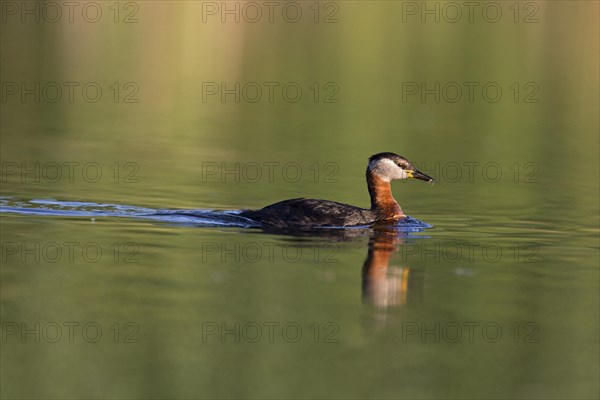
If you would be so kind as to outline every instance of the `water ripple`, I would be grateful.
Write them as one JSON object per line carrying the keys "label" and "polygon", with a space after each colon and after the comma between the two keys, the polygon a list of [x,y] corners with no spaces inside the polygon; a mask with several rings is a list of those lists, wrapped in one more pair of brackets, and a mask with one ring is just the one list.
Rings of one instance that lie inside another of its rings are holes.
{"label": "water ripple", "polygon": [[[192,210],[162,209],[155,209],[126,205],[73,201],[63,201],[52,199],[42,199],[20,200],[9,197],[0,197],[0,213],[11,213],[25,215],[58,216],[67,217],[87,217],[93,219],[99,217],[116,217],[139,218],[147,219],[169,223],[209,227],[239,227],[244,228],[261,227],[258,223],[239,215],[242,210],[231,210],[221,211],[201,209]],[[394,229],[406,232],[419,232],[426,228],[431,228],[432,226],[411,217],[407,217],[396,225]],[[330,227],[331,230],[344,230],[349,229],[342,227]],[[358,227],[352,229],[370,229],[370,226]]]}

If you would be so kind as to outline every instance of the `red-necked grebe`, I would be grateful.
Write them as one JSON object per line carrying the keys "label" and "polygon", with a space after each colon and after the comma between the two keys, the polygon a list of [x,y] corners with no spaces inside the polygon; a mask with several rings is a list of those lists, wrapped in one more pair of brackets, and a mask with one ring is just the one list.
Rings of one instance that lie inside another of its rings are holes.
{"label": "red-necked grebe", "polygon": [[367,185],[371,200],[371,209],[365,209],[341,203],[324,200],[299,198],[282,201],[257,210],[245,210],[240,213],[242,217],[248,218],[265,226],[281,228],[294,227],[332,227],[366,225],[377,223],[392,223],[401,219],[406,216],[392,194],[390,181],[411,178],[432,182],[433,178],[417,170],[408,160],[401,156],[390,152],[376,154],[370,157],[366,173]]}

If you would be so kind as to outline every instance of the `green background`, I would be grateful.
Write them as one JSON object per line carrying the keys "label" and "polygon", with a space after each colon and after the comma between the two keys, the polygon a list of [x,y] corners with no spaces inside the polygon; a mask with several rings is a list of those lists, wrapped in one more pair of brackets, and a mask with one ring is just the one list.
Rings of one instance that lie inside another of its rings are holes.
{"label": "green background", "polygon": [[[72,23],[62,2],[62,18],[52,23],[53,10],[35,2],[16,3],[17,13],[3,3],[1,31],[1,119],[2,195],[6,202],[51,199],[161,208],[231,209],[256,208],[288,197],[315,197],[368,206],[364,172],[368,156],[385,150],[402,154],[438,181],[433,187],[417,181],[395,183],[394,192],[405,212],[435,227],[398,244],[388,272],[390,281],[407,268],[412,272],[406,304],[375,305],[361,299],[361,269],[369,248],[366,236],[337,243],[322,237],[297,238],[231,228],[200,228],[118,218],[82,218],[2,214],[1,317],[3,324],[0,385],[2,398],[323,398],[597,398],[599,394],[598,195],[599,167],[598,2],[586,1],[476,2],[472,17],[460,2],[343,1],[294,3],[303,12],[297,23],[288,21],[296,14],[279,2],[270,22],[266,5],[257,1],[263,18],[252,23],[253,11],[245,2],[158,1],[118,2],[96,2],[102,13],[97,22],[86,21],[96,8],[75,7]],[[257,343],[216,335],[203,340],[205,324],[268,323],[298,323],[304,331],[298,344],[277,336],[271,344],[264,334]],[[88,343],[81,335],[55,343],[7,334],[8,324],[25,322],[28,328],[69,321],[99,324],[104,332],[98,343]],[[6,246],[93,243],[104,249],[99,262],[63,256],[56,263],[21,252],[12,256]],[[503,332],[497,343],[482,339],[452,341],[420,335],[422,326],[498,323]],[[115,343],[111,326],[118,321],[121,335],[126,322],[136,323],[138,343]],[[52,165],[79,162],[74,178],[49,179]],[[101,167],[102,177],[91,183],[80,167],[92,162]],[[336,344],[323,341],[327,322],[337,325]],[[125,243],[136,245],[135,263],[123,262]],[[96,103],[82,90],[86,84],[103,89]],[[523,342],[528,321],[536,326],[535,343]],[[239,94],[208,94],[209,87],[233,89],[240,84]],[[22,165],[33,170],[37,162],[49,174],[21,175]],[[291,101],[294,91],[282,92],[284,85],[302,88],[298,101]],[[281,250],[289,247],[303,256],[294,262]],[[262,249],[256,262],[243,252],[252,247]],[[21,11],[24,5],[40,12],[40,21]],[[326,260],[319,251],[333,245],[334,260]],[[271,180],[263,163],[279,163]],[[419,334],[404,339],[408,327],[419,326]],[[239,8],[239,22],[222,7]],[[502,249],[499,258],[490,256],[481,249]],[[207,176],[207,166],[217,163],[219,173]],[[75,82],[72,102],[64,82]],[[262,175],[255,180],[250,168],[259,164]],[[299,166],[300,175],[286,171],[284,165]],[[218,246],[218,254],[207,253],[207,246]],[[313,341],[315,322],[322,336]],[[266,85],[276,88],[270,102]],[[56,85],[64,90],[54,103]],[[240,173],[220,175],[224,167]],[[256,86],[264,90],[254,103]],[[267,256],[269,245],[279,249]],[[516,344],[513,329],[519,323]]]}

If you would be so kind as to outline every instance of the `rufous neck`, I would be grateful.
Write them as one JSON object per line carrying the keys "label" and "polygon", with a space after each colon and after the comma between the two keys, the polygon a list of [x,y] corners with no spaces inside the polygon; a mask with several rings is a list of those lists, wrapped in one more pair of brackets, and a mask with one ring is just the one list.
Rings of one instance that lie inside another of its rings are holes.
{"label": "rufous neck", "polygon": [[390,182],[385,181],[367,170],[366,176],[367,178],[367,183],[371,201],[371,211],[377,212],[382,218],[387,220],[398,219],[404,217],[404,214],[399,204],[394,198],[392,194]]}

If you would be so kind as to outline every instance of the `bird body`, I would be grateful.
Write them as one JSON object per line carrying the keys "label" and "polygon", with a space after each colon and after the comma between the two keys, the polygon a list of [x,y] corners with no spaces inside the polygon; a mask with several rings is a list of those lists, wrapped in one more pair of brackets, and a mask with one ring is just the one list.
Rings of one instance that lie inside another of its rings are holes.
{"label": "bird body", "polygon": [[300,198],[287,200],[275,203],[258,210],[244,210],[239,215],[268,227],[286,228],[293,227],[339,227],[365,225],[394,222],[406,217],[400,206],[393,196],[391,189],[391,181],[400,179],[413,178],[433,182],[432,178],[420,172],[405,158],[393,153],[379,153],[370,157],[366,173],[367,185],[371,200],[370,210],[342,203],[327,200]]}

